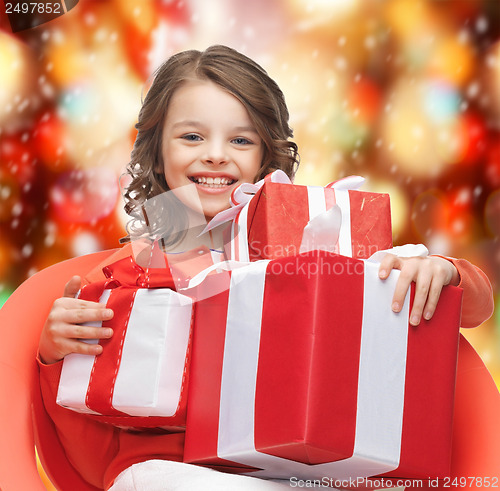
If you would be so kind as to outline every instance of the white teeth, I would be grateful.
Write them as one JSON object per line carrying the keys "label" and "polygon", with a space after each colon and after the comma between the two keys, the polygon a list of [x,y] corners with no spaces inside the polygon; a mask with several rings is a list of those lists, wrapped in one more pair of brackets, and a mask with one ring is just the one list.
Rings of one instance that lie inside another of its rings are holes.
{"label": "white teeth", "polygon": [[226,186],[231,184],[235,181],[226,177],[213,177],[200,176],[191,178],[191,179],[197,183],[200,184],[212,187],[221,187]]}

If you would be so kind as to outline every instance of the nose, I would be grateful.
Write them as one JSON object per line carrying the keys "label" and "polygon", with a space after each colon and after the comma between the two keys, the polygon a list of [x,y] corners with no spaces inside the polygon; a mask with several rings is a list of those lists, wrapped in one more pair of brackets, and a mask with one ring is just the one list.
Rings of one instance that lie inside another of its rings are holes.
{"label": "nose", "polygon": [[228,162],[229,160],[224,143],[221,141],[212,141],[207,143],[205,150],[205,153],[203,157],[203,162],[209,165],[222,165]]}

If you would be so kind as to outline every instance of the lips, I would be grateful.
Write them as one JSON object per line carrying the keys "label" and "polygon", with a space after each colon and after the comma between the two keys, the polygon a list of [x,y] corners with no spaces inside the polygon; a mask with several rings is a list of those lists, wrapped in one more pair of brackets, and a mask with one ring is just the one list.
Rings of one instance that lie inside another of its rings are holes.
{"label": "lips", "polygon": [[213,188],[224,188],[230,186],[236,182],[237,180],[227,176],[204,176],[201,175],[197,176],[189,176],[189,179],[196,184],[206,187]]}

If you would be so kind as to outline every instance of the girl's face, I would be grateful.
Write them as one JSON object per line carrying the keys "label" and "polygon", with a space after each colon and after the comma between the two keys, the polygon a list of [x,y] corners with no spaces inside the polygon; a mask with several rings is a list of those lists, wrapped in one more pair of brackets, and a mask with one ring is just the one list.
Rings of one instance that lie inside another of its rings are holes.
{"label": "girl's face", "polygon": [[176,194],[189,208],[198,211],[201,203],[202,213],[209,219],[219,212],[229,207],[229,198],[234,188],[245,182],[253,182],[261,166],[263,155],[263,143],[254,126],[244,105],[235,97],[210,81],[195,80],[187,82],[177,89],[170,101],[163,129],[163,144],[162,149],[166,182],[171,190],[190,185]]}

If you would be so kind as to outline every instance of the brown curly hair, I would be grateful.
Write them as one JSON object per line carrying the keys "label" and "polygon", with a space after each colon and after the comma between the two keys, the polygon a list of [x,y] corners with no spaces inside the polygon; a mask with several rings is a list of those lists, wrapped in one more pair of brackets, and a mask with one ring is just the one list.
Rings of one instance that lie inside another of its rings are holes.
{"label": "brown curly hair", "polygon": [[136,127],[138,131],[126,173],[133,178],[124,193],[126,213],[132,217],[127,226],[128,236],[122,242],[140,235],[164,236],[181,228],[182,213],[173,210],[171,196],[168,213],[163,207],[156,207],[157,213],[152,212],[153,206],[145,214],[145,202],[169,190],[163,173],[162,140],[163,125],[171,98],[176,90],[187,80],[208,80],[217,84],[237,98],[245,107],[264,145],[263,159],[256,180],[275,170],[281,169],[292,179],[300,162],[296,143],[288,139],[294,135],[288,123],[289,115],[282,91],[262,67],[249,58],[233,49],[222,45],[209,46],[204,52],[189,50],[173,55],[154,72],[152,83],[142,104]]}

